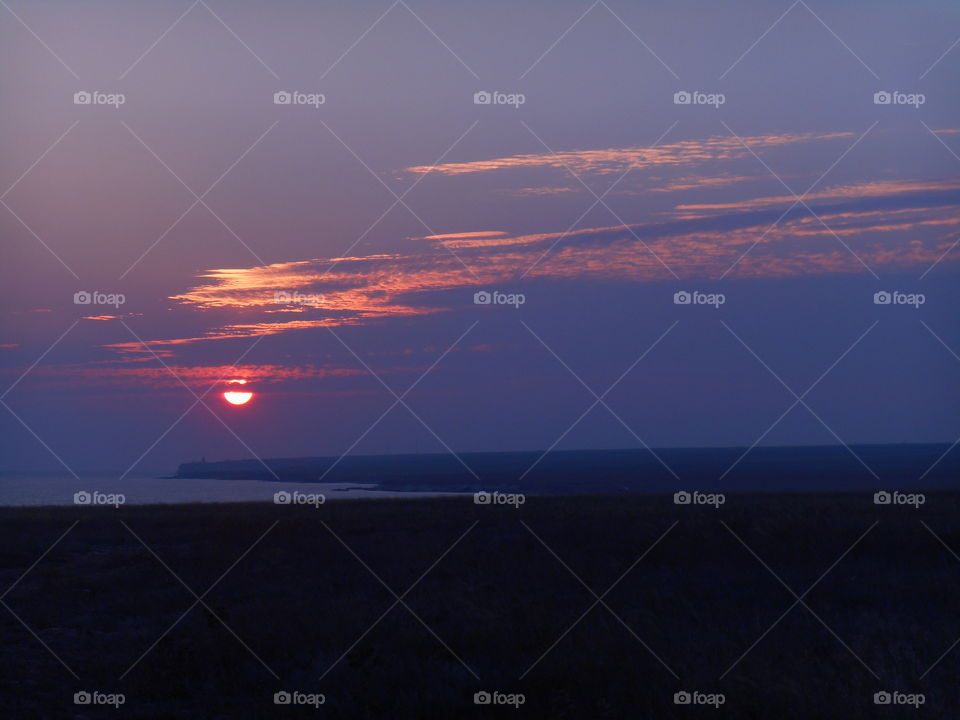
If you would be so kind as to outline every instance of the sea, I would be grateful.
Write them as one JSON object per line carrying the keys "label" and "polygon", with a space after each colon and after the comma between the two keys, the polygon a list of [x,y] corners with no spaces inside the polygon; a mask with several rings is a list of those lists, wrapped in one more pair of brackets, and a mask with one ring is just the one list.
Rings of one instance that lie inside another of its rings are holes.
{"label": "sea", "polygon": [[0,476],[0,506],[55,506],[76,504],[75,499],[83,501],[82,493],[105,496],[123,496],[123,503],[137,505],[191,503],[273,502],[275,493],[284,491],[291,494],[297,491],[306,495],[322,494],[325,501],[356,500],[360,499],[433,497],[458,494],[435,492],[408,492],[377,490],[375,484],[323,483],[280,483],[255,480],[235,480],[141,477],[128,476],[120,480],[116,474],[81,475],[79,479],[67,474],[10,474]]}

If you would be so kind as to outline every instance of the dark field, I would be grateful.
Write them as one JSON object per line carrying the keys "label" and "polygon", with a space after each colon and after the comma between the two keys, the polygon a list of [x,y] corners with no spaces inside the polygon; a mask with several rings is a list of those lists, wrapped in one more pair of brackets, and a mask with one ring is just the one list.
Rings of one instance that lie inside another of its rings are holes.
{"label": "dark field", "polygon": [[[530,497],[521,508],[474,505],[467,499],[342,502],[313,508],[258,504],[238,505],[0,510],[0,579],[7,609],[0,608],[0,716],[14,718],[463,718],[484,717],[603,718],[813,718],[960,717],[960,645],[949,651],[960,636],[960,561],[945,545],[960,553],[960,494],[933,493],[922,508],[875,506],[870,495],[730,496],[720,509],[673,505],[671,496]],[[725,694],[720,709],[673,704],[680,690]],[[325,694],[320,708],[274,705],[279,690]],[[73,704],[75,691],[125,694],[122,708]],[[922,707],[874,705],[874,692],[924,693]],[[474,692],[524,693],[523,706],[477,706]],[[47,555],[31,566],[75,521],[79,521]]]}

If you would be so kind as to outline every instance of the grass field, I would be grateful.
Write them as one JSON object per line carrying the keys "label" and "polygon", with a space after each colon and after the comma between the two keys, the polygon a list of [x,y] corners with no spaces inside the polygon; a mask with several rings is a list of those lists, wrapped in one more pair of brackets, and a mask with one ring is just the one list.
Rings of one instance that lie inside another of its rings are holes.
{"label": "grass field", "polygon": [[[523,717],[566,718],[797,718],[960,717],[960,645],[947,652],[960,636],[960,560],[949,550],[960,553],[960,494],[929,494],[921,509],[873,505],[870,495],[729,496],[721,508],[674,506],[671,496],[529,497],[521,508],[475,505],[467,499],[330,502],[318,508],[266,504],[0,509],[0,583],[6,609],[0,607],[0,715],[13,718],[450,718]],[[924,706],[876,706],[874,692],[924,693]],[[124,694],[123,707],[73,704],[77,691]],[[675,705],[678,691],[724,694],[721,707]],[[523,705],[474,705],[475,692],[522,693]],[[274,692],[323,694],[323,705],[274,705]]]}

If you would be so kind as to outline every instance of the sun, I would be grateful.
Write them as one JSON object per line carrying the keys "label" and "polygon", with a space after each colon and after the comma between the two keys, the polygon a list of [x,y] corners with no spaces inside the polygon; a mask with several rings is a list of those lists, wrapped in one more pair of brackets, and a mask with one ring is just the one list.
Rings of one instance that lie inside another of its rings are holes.
{"label": "sun", "polygon": [[[223,393],[224,400],[233,405],[244,405],[252,399],[254,393],[247,391],[227,391]],[[238,384],[245,385],[248,381],[244,379],[236,379],[228,381],[228,385]]]}

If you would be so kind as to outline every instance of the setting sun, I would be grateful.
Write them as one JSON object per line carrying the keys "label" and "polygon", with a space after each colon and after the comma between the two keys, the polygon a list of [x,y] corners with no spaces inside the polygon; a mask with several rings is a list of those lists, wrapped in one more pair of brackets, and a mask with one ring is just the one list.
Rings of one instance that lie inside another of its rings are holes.
{"label": "setting sun", "polygon": [[[227,391],[223,393],[224,399],[231,404],[236,405],[244,405],[252,399],[253,393],[249,391]],[[236,384],[243,385],[247,384],[247,379],[234,379],[227,382],[228,385],[232,385]]]}

